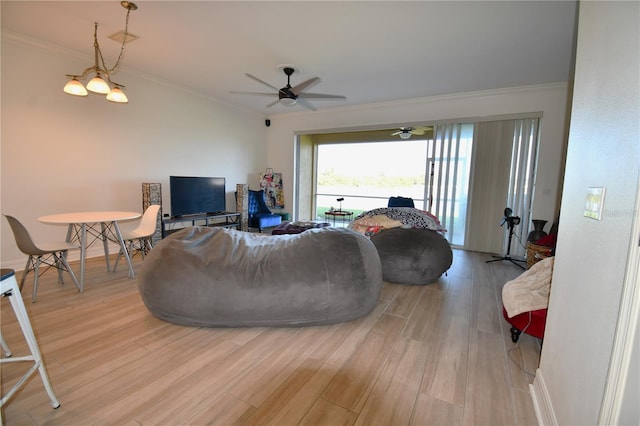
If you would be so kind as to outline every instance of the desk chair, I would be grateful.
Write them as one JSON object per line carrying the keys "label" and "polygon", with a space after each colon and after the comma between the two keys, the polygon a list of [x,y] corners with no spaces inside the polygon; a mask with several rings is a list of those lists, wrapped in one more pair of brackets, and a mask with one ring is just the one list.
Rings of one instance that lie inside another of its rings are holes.
{"label": "desk chair", "polygon": [[[143,260],[147,251],[152,249],[152,239],[157,227],[157,217],[160,209],[160,205],[150,205],[144,213],[137,227],[129,231],[122,231],[123,239],[128,246],[128,250],[131,257],[133,257],[134,249],[140,251]],[[123,254],[122,249],[120,251],[116,259],[113,270],[115,272],[120,258]]]}
{"label": "desk chair", "polygon": [[414,202],[412,198],[399,196],[395,197],[394,198],[393,196],[389,198],[387,207],[410,207],[415,208]]}
{"label": "desk chair", "polygon": [[0,341],[2,348],[6,356],[0,359],[0,363],[32,361],[33,365],[13,386],[0,400],[0,408],[26,383],[28,378],[37,371],[38,371],[53,408],[58,408],[60,404],[54,393],[46,370],[39,349],[17,282],[15,278],[15,272],[11,269],[1,269],[1,283],[0,294],[4,297],[8,297],[30,351],[32,355],[17,357],[13,357],[8,346],[0,331]]}
{"label": "desk chair", "polygon": [[20,283],[20,289],[22,289],[25,279],[29,272],[34,271],[34,278],[32,302],[36,302],[38,279],[40,275],[40,265],[43,264],[48,267],[41,273],[44,274],[50,267],[54,267],[58,269],[58,282],[64,284],[62,271],[67,271],[71,277],[78,290],[80,290],[80,285],[76,276],[70,267],[67,261],[67,256],[68,250],[80,248],[78,246],[65,242],[58,242],[40,245],[36,245],[24,225],[12,216],[4,215],[8,222],[13,232],[17,246],[21,252],[29,256]]}

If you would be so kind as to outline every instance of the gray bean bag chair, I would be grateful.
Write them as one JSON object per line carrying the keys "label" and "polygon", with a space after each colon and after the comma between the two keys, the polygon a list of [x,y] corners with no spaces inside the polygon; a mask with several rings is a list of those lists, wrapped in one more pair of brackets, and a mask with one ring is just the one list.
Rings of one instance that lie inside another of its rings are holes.
{"label": "gray bean bag chair", "polygon": [[348,229],[332,228],[312,229],[300,234],[271,236],[220,228],[190,227],[174,233],[157,244],[145,259],[138,277],[138,287],[145,305],[157,317],[174,323],[191,326],[230,327],[253,326],[295,326],[328,324],[350,320],[367,314],[377,305],[382,285],[381,265],[375,246],[365,237]]}
{"label": "gray bean bag chair", "polygon": [[440,233],[429,229],[407,228],[399,228],[384,229],[372,236],[371,240],[377,249],[382,265],[384,280],[395,283],[418,285],[424,285],[434,283],[444,273],[448,270],[452,263],[452,251],[449,243]]}

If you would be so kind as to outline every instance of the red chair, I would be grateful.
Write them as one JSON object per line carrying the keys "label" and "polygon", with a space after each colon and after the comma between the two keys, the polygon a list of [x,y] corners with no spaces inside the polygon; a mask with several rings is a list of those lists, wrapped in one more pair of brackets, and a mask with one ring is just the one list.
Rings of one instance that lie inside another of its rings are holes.
{"label": "red chair", "polygon": [[511,330],[511,338],[513,343],[517,343],[521,334],[523,332],[537,338],[543,339],[546,324],[547,308],[543,309],[526,312],[516,315],[511,318],[509,318],[505,308],[503,306],[503,315],[507,322],[512,325]]}

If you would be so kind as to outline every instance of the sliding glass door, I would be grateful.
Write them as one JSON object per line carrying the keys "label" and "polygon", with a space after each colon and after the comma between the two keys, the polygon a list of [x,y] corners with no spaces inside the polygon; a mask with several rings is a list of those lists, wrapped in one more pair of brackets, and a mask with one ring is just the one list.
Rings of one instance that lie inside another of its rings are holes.
{"label": "sliding glass door", "polygon": [[[389,196],[412,197],[417,208],[429,211],[440,219],[441,223],[448,229],[447,237],[452,245],[464,246],[467,203],[472,148],[473,124],[454,124],[435,126],[433,139],[397,140],[385,142],[334,143],[317,145],[317,172],[315,196],[316,216],[321,220],[324,211],[332,208],[352,211],[356,214],[379,207],[386,207]],[[344,198],[341,202],[336,200]]]}
{"label": "sliding glass door", "polygon": [[509,207],[522,219],[510,254],[521,257],[524,253],[524,238],[529,230],[537,164],[539,114],[533,113],[520,116],[466,123],[443,123],[431,125],[432,129],[423,136],[389,140],[393,130],[304,135],[298,137],[297,201],[299,219],[324,219],[324,212],[332,208],[353,211],[354,217],[363,211],[386,206],[389,196],[413,197],[416,208],[428,211],[437,217],[447,230],[446,237],[452,245],[470,250],[491,253],[506,252],[508,237],[507,230],[500,226],[505,207]]}
{"label": "sliding glass door", "polygon": [[[361,212],[380,207],[386,207],[389,196],[401,196],[413,198],[417,208],[424,208],[425,162],[428,141],[424,140],[409,141],[317,144],[317,172],[315,198],[317,215],[322,216],[323,212],[331,208],[349,210],[354,212],[356,216]],[[337,202],[337,198],[344,198],[343,202]]]}

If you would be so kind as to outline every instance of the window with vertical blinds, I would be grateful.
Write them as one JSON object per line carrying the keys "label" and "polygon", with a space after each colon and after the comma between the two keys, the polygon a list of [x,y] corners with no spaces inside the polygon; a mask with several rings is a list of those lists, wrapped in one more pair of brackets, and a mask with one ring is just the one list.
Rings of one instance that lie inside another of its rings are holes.
{"label": "window with vertical blinds", "polygon": [[[506,253],[509,230],[502,223],[505,207],[511,207],[514,216],[519,216],[522,220],[516,228],[510,254],[515,257],[524,256],[526,250],[524,238],[529,231],[537,164],[540,113],[531,113],[494,120],[440,123],[433,124],[433,137],[423,141],[426,145],[424,192],[424,209],[438,217],[447,231],[446,237],[452,245],[470,250],[491,253]],[[300,194],[314,194],[313,181],[317,181],[317,158],[301,155],[303,148],[310,152],[322,144],[322,138],[317,135],[302,135],[298,140],[298,151],[297,161],[300,166],[297,173]],[[340,195],[349,193],[354,202],[368,197],[378,199],[376,207],[390,195],[399,195],[394,192],[385,193],[384,197],[377,194],[363,194],[363,188],[359,187],[350,192],[345,188],[340,189]],[[359,141],[353,133],[344,133],[338,138],[358,143],[372,142],[371,134]],[[368,164],[356,156],[344,154],[350,161],[357,157],[359,167]],[[320,205],[316,194],[306,205]],[[310,179],[310,173],[302,174],[302,170],[312,171],[316,179]],[[387,162],[394,161],[389,155],[380,154]],[[308,209],[307,217],[313,217],[314,209]],[[408,194],[420,201],[419,195]],[[335,199],[336,192],[331,194],[331,199]],[[377,144],[370,144],[370,150]]]}
{"label": "window with vertical blinds", "polygon": [[537,163],[539,117],[531,117],[506,120],[480,122],[475,124],[474,141],[474,152],[467,238],[465,248],[476,251],[495,253],[503,253],[507,250],[508,228],[501,225],[505,207],[510,207],[513,211],[513,215],[521,218],[520,224],[514,229],[516,238],[512,243],[510,255],[515,256],[523,256],[525,252],[525,242],[520,238],[528,233]]}

